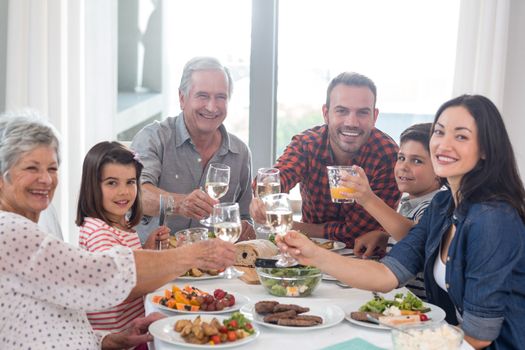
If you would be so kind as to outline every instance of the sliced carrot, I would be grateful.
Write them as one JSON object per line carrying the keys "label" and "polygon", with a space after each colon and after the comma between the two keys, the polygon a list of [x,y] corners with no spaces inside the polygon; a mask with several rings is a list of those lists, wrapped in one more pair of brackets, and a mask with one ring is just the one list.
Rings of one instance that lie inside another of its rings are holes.
{"label": "sliced carrot", "polygon": [[175,299],[169,299],[166,304],[167,307],[174,309],[176,308],[176,305],[177,303]]}

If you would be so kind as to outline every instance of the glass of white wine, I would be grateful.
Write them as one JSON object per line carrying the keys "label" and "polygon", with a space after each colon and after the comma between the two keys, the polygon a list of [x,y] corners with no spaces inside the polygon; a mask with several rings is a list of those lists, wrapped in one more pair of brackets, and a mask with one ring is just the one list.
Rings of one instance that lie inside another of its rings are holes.
{"label": "glass of white wine", "polygon": [[[267,224],[272,227],[272,232],[283,237],[292,228],[293,222],[293,218],[291,204],[288,193],[280,193],[278,194],[273,194],[265,196],[262,199],[265,205]],[[282,253],[277,261],[276,265],[280,267],[287,267],[297,265],[298,262],[286,253]]]}
{"label": "glass of white wine", "polygon": [[[204,187],[205,191],[211,198],[215,199],[219,199],[223,197],[227,192],[229,187],[230,175],[230,167],[226,165],[219,163],[213,163],[209,165],[207,173]],[[205,226],[212,226],[211,218],[209,216],[208,218],[201,220],[200,223]]]}
{"label": "glass of white wine", "polygon": [[[280,175],[279,169],[275,168],[260,168],[258,171],[256,181],[256,190],[255,194],[257,198],[261,199],[267,195],[280,193]],[[272,231],[270,226],[263,224],[256,224],[256,231],[259,238],[267,238]]]}
{"label": "glass of white wine", "polygon": [[[235,243],[241,235],[241,221],[239,207],[238,203],[220,203],[213,206],[212,219],[215,237],[228,242]],[[238,277],[243,274],[230,266],[224,272],[224,277],[229,279]]]}

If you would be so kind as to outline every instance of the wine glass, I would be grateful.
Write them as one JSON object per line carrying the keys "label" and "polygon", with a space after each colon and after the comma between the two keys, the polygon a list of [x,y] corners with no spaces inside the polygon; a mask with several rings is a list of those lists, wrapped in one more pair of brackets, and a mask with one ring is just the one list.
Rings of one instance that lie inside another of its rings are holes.
{"label": "wine glass", "polygon": [[[265,196],[262,199],[265,205],[266,212],[267,224],[272,227],[272,232],[280,236],[285,236],[288,231],[292,228],[293,222],[293,218],[290,199],[288,194],[284,193],[277,194],[273,194]],[[297,265],[299,263],[287,253],[281,253],[275,266],[286,267]]]}
{"label": "wine glass", "polygon": [[[220,203],[213,206],[212,219],[215,237],[225,241],[233,243],[237,241],[241,233],[241,221],[239,207],[238,203]],[[232,267],[228,267],[224,272],[224,276],[229,279],[237,277],[243,274]]]}
{"label": "wine glass", "polygon": [[[230,175],[230,167],[226,165],[219,163],[212,163],[209,167],[207,172],[205,184],[205,191],[211,198],[215,199],[219,199],[224,196],[227,192],[229,187]],[[210,217],[207,218],[199,221],[203,226],[211,226],[212,224]]]}
{"label": "wine glass", "polygon": [[[260,168],[258,171],[256,183],[256,190],[255,194],[257,198],[261,199],[267,195],[280,193],[280,182],[279,169],[273,168]],[[256,232],[262,237],[267,238],[271,232],[271,227],[267,225],[263,224],[256,224]]]}

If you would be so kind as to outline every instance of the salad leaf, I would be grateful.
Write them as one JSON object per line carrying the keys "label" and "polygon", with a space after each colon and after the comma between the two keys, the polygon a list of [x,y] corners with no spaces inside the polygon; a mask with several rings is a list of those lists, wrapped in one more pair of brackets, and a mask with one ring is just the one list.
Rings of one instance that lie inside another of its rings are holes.
{"label": "salad leaf", "polygon": [[400,293],[395,294],[394,299],[387,299],[382,296],[375,295],[373,299],[369,301],[365,304],[360,307],[359,311],[368,312],[372,312],[383,313],[388,307],[395,306],[402,310],[408,310],[426,312],[430,311],[430,309],[424,306],[423,302],[419,298],[409,291],[404,295]]}

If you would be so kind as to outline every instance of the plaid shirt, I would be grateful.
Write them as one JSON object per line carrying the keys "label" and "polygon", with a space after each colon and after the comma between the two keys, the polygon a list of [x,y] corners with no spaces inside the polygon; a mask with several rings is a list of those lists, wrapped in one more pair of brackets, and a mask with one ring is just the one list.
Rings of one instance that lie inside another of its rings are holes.
{"label": "plaid shirt", "polygon": [[[296,184],[300,183],[302,202],[302,219],[304,223],[324,224],[324,236],[329,239],[345,242],[348,247],[353,247],[355,238],[370,231],[381,229],[380,225],[359,205],[355,203],[342,204],[332,203],[329,187],[326,166],[335,165],[329,143],[328,129],[326,124],[309,129],[294,137],[274,166],[280,170],[282,192],[289,192]],[[375,194],[391,207],[395,209],[401,195],[396,185],[393,167],[397,158],[398,146],[389,136],[374,127],[367,143],[363,146],[358,155],[352,160],[352,164],[357,165],[363,168],[368,177],[370,185]]]}

